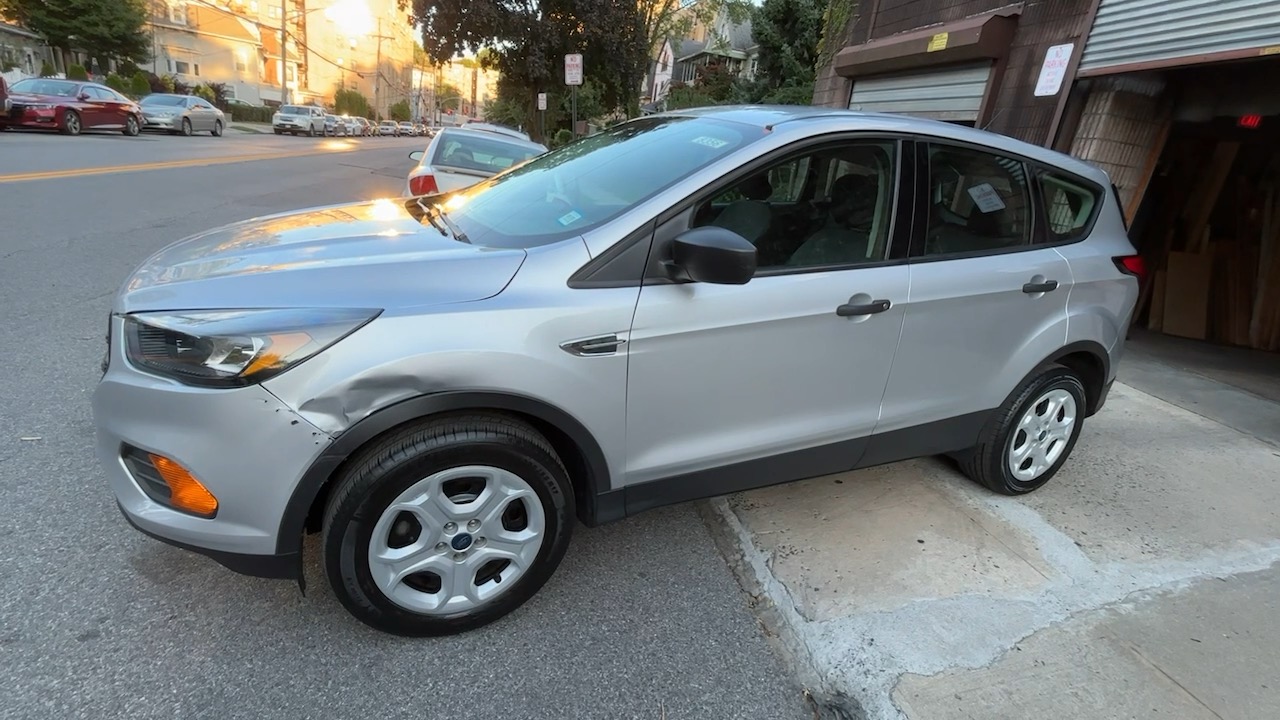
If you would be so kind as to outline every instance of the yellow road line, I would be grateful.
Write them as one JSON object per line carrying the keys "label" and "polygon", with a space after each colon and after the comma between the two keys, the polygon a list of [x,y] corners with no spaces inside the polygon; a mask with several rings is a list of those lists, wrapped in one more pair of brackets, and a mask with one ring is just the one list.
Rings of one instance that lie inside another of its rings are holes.
{"label": "yellow road line", "polygon": [[180,168],[265,160],[303,157],[350,151],[352,148],[331,148],[307,152],[265,153],[230,156],[220,156],[124,165],[94,167],[0,175],[0,184],[9,183],[108,174],[146,171],[150,170]]}

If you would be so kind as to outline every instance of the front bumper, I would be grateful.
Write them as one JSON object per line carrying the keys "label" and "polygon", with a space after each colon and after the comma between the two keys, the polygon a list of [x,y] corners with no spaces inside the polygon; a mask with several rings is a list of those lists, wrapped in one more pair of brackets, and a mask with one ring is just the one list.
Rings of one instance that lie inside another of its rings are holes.
{"label": "front bumper", "polygon": [[[296,555],[276,555],[280,522],[298,481],[332,440],[260,386],[221,390],[192,387],[137,371],[126,362],[120,342],[121,319],[113,318],[107,370],[92,396],[98,457],[122,513],[138,530],[169,543],[205,554],[234,570],[272,577],[294,577],[297,573]],[[147,494],[121,455],[128,446],[173,459],[196,477],[219,501],[215,518],[206,519],[177,510]]]}
{"label": "front bumper", "polygon": [[181,118],[177,117],[144,116],[144,122],[142,126],[144,130],[162,130],[171,131],[180,127]]}

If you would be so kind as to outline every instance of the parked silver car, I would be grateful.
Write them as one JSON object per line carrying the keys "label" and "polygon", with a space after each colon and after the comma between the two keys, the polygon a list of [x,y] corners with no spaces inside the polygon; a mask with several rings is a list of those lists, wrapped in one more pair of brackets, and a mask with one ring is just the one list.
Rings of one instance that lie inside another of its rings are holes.
{"label": "parked silver car", "polygon": [[281,135],[287,133],[292,135],[305,134],[309,136],[325,135],[326,115],[323,107],[308,105],[283,105],[273,116],[272,122],[274,134]]}
{"label": "parked silver car", "polygon": [[245,221],[183,239],[150,257],[128,278],[114,301],[102,378],[93,399],[99,457],[123,514],[139,530],[254,575],[301,578],[301,536],[320,531],[323,568],[336,596],[353,615],[374,628],[405,635],[439,635],[477,628],[516,609],[540,588],[563,558],[576,518],[591,526],[671,503],[926,455],[953,454],[968,475],[998,493],[1016,495],[1041,487],[1065,464],[1087,418],[1103,407],[1116,372],[1142,272],[1106,174],[1068,156],[978,130],[917,119],[799,107],[706,109],[645,117],[611,128],[451,194],[329,207]]}
{"label": "parked silver car", "polygon": [[142,98],[139,102],[144,118],[142,130],[161,131],[189,136],[196,132],[209,132],[216,137],[222,135],[227,122],[224,112],[199,96],[186,94],[153,93]]}

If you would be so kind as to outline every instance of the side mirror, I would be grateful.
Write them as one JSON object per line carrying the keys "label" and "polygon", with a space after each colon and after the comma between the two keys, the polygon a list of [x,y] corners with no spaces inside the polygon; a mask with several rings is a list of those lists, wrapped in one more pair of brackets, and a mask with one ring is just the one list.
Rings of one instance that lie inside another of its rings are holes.
{"label": "side mirror", "polygon": [[76,98],[81,101],[86,101],[90,99],[90,95],[86,92],[81,92]]}
{"label": "side mirror", "polygon": [[410,152],[408,157],[412,160],[416,161],[420,161],[424,156],[424,152],[420,150]]}
{"label": "side mirror", "polygon": [[672,244],[672,260],[665,264],[674,278],[718,284],[745,284],[753,277],[757,267],[757,249],[742,236],[730,230],[715,226],[706,226],[689,230],[676,237]]}

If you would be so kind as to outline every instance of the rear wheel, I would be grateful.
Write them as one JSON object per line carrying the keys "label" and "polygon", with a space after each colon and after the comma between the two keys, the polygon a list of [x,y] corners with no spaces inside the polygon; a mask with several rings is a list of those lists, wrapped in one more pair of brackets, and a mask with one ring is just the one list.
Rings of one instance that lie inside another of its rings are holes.
{"label": "rear wheel", "polygon": [[990,421],[977,447],[957,456],[963,470],[969,477],[1000,494],[1017,495],[1031,492],[1046,484],[1065,463],[1076,443],[1082,428],[1086,405],[1086,395],[1082,380],[1071,369],[1055,364],[1045,368],[1015,391]]}
{"label": "rear wheel", "polygon": [[215,137],[220,137],[223,133],[223,123],[219,120],[215,121],[215,125],[211,131],[211,135]]}
{"label": "rear wheel", "polygon": [[59,127],[62,133],[68,135],[79,135],[82,131],[82,123],[80,115],[75,110],[64,110]]}
{"label": "rear wheel", "polygon": [[541,588],[561,561],[569,541],[574,517],[574,501],[567,473],[551,446],[531,427],[501,415],[463,414],[428,421],[395,433],[359,455],[331,493],[323,524],[323,566],[334,592],[349,612],[366,624],[383,631],[406,636],[435,636],[459,633],[491,623],[518,608]]}
{"label": "rear wheel", "polygon": [[274,132],[277,135],[283,135],[283,131],[278,129],[275,129]]}
{"label": "rear wheel", "polygon": [[124,135],[132,137],[140,134],[140,125],[137,118],[130,114],[126,119],[125,127],[122,131]]}

